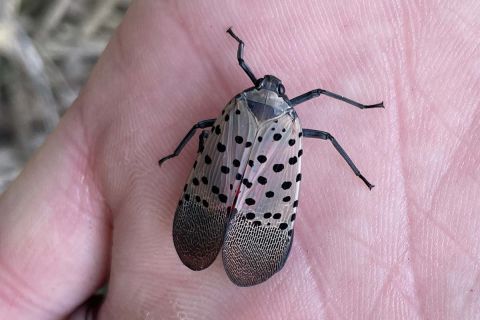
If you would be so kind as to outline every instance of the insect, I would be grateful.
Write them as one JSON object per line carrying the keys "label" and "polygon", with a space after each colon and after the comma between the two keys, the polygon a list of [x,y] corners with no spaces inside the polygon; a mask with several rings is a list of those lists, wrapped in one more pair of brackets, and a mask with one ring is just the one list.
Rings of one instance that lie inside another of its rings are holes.
{"label": "insect", "polygon": [[225,107],[218,118],[204,120],[195,124],[179,144],[173,153],[161,159],[159,165],[178,155],[198,129],[202,129],[199,139],[198,155],[176,210],[173,225],[173,239],[175,248],[183,264],[193,270],[202,270],[211,265],[221,250],[225,270],[232,282],[239,286],[252,286],[267,280],[284,266],[292,245],[301,179],[302,138],[328,139],[358,177],[371,189],[373,185],[362,175],[345,151],[330,133],[312,129],[303,129],[295,110],[296,106],[322,94],[345,102],[361,109],[384,108],[383,103],[365,105],[323,89],[316,89],[291,99],[287,97],[282,81],[271,74],[257,79],[243,59],[244,43],[230,28],[226,31],[238,42],[237,57],[239,63],[254,85],[234,97]]}

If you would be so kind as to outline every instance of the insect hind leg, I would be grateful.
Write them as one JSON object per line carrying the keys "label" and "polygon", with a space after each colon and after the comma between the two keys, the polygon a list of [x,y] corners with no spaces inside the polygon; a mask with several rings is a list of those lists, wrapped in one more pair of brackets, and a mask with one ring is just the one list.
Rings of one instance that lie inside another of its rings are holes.
{"label": "insect hind leg", "polygon": [[195,133],[197,129],[203,129],[208,127],[212,127],[215,122],[216,119],[208,119],[199,122],[193,126],[183,139],[181,141],[173,153],[159,160],[159,166],[161,166],[165,161],[174,157],[178,156],[183,149]]}
{"label": "insect hind leg", "polygon": [[304,129],[302,130],[304,138],[315,138],[325,140],[330,140],[333,145],[350,167],[355,174],[365,183],[370,190],[374,187],[360,172],[346,152],[331,134],[327,132],[318,130],[310,129]]}
{"label": "insect hind leg", "polygon": [[231,35],[238,42],[237,59],[241,68],[243,69],[255,86],[257,83],[257,79],[249,67],[245,62],[243,58],[244,42],[233,32],[231,28],[227,29],[227,33]]}

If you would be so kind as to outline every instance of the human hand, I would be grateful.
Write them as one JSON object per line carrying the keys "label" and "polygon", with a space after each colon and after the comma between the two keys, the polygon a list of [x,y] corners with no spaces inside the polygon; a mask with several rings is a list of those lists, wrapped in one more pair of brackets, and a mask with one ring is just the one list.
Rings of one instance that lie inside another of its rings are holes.
{"label": "human hand", "polygon": [[[99,319],[336,319],[414,319],[418,318],[473,319],[479,314],[478,247],[479,200],[478,150],[479,84],[476,37],[479,33],[478,10],[472,2],[395,6],[389,1],[369,7],[351,3],[285,2],[177,2],[137,1],[131,8],[77,101],[62,119],[60,125],[0,200],[0,319],[59,319],[68,316],[106,281],[110,282],[108,294],[99,314]],[[157,160],[170,153],[194,122],[216,116],[231,97],[251,85],[235,60],[237,43],[224,32],[231,25],[246,43],[245,58],[257,75],[273,74],[282,79],[290,98],[319,86],[365,103],[385,102],[386,110],[359,110],[323,96],[296,108],[303,125],[331,132],[342,144],[365,176],[377,186],[371,193],[351,171],[328,142],[305,139],[299,212],[295,227],[295,240],[286,266],[264,284],[248,288],[238,288],[227,279],[220,258],[203,272],[192,272],[181,263],[173,247],[171,233],[174,210],[195,155],[196,140],[178,157],[158,169]],[[86,306],[79,308],[74,316],[81,318]]]}

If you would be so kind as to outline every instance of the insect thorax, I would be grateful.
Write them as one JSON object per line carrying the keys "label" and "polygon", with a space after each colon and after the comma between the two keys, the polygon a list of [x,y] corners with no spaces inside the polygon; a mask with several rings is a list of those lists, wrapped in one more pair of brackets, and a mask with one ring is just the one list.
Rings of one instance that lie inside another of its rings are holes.
{"label": "insect thorax", "polygon": [[244,97],[246,98],[250,111],[254,114],[258,121],[262,122],[271,119],[275,118],[283,114],[293,110],[288,104],[284,98],[277,93],[271,90],[263,89],[264,88],[258,89],[254,88],[244,92]]}

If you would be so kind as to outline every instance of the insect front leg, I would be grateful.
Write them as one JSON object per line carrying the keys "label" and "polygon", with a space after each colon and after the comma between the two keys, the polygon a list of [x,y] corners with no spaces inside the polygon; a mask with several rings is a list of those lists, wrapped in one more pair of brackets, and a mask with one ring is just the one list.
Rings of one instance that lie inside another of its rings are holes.
{"label": "insect front leg", "polygon": [[384,108],[383,102],[371,105],[365,105],[335,93],[322,89],[315,89],[294,98],[290,100],[291,105],[294,106],[302,103],[317,97],[323,94],[332,98],[343,101],[361,109],[378,108]]}
{"label": "insect front leg", "polygon": [[257,84],[257,80],[255,76],[248,66],[245,62],[243,58],[244,43],[239,37],[234,34],[231,28],[227,29],[227,33],[231,35],[238,42],[237,59],[241,67],[245,72],[251,80],[255,86]]}
{"label": "insect front leg", "polygon": [[212,127],[215,122],[216,119],[208,119],[199,122],[193,126],[183,139],[181,141],[173,153],[159,160],[159,165],[161,166],[166,160],[170,159],[179,155],[182,150],[193,136],[195,133],[197,129],[202,129],[210,127]]}
{"label": "insect front leg", "polygon": [[370,190],[374,187],[360,172],[351,159],[341,146],[331,134],[327,132],[318,130],[310,129],[304,129],[302,130],[304,138],[315,138],[325,140],[330,140],[333,145],[350,167],[357,176],[368,186]]}

